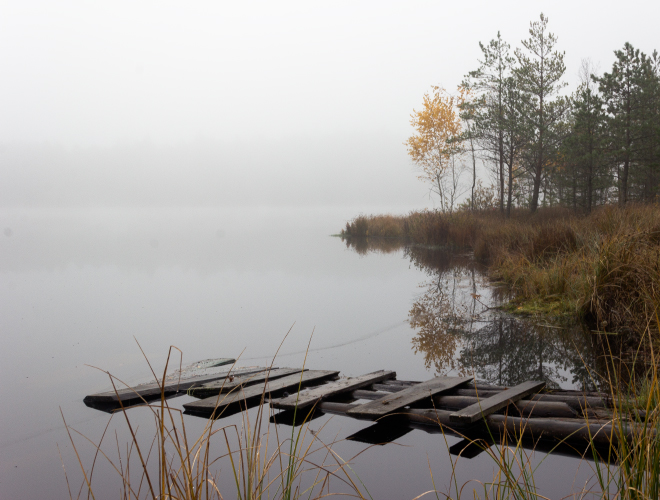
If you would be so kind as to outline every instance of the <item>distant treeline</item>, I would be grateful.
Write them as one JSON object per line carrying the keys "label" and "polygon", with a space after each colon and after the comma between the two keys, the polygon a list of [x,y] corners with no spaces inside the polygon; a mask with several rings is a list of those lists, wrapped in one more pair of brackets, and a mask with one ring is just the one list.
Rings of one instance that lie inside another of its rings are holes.
{"label": "distant treeline", "polygon": [[[432,191],[439,195],[442,208],[450,212],[454,210],[457,198],[463,193],[469,194],[465,208],[497,207],[503,214],[510,215],[512,207],[528,207],[533,213],[539,206],[562,205],[589,213],[594,206],[611,203],[658,202],[660,191],[660,58],[656,50],[649,56],[627,43],[616,52],[611,71],[598,74],[590,60],[583,60],[580,72],[581,82],[572,94],[566,96],[564,53],[555,49],[557,38],[547,30],[547,17],[541,15],[540,20],[530,24],[530,37],[514,50],[499,35],[487,44],[480,44],[482,55],[478,68],[465,76],[457,96],[451,96],[438,86],[424,98],[424,110],[413,112],[412,123],[416,133],[406,143],[410,155],[423,172],[421,178],[430,182]],[[482,160],[489,170],[493,182],[489,188],[482,187],[477,177],[476,159]],[[456,182],[470,170],[471,185]]]}

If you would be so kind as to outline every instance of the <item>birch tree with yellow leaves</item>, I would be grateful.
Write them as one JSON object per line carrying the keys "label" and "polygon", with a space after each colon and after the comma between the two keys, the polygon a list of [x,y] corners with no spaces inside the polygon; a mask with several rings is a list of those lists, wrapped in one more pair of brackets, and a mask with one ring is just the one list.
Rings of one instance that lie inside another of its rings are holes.
{"label": "birch tree with yellow leaves", "polygon": [[406,141],[407,151],[413,162],[421,170],[420,179],[429,183],[431,192],[439,196],[441,209],[446,212],[453,212],[458,197],[463,194],[460,179],[466,167],[461,158],[464,151],[461,134],[462,130],[458,109],[465,98],[465,91],[460,88],[457,96],[450,95],[443,88],[435,86],[423,96],[423,109],[411,113],[411,124],[416,132]]}

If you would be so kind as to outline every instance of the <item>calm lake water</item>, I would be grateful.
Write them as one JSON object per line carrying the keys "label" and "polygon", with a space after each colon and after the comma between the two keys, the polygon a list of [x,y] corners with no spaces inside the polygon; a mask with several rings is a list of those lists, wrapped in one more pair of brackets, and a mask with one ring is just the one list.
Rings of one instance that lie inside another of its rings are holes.
{"label": "calm lake water", "polygon": [[[70,426],[97,443],[110,416],[83,405],[84,395],[110,388],[105,369],[130,384],[145,380],[148,370],[136,340],[157,369],[162,370],[170,344],[183,350],[183,363],[214,357],[240,357],[239,366],[268,364],[289,330],[275,366],[301,366],[311,337],[308,368],[340,370],[342,375],[353,376],[381,369],[395,369],[400,380],[425,380],[437,374],[471,374],[495,384],[510,385],[530,379],[544,379],[551,387],[592,388],[587,371],[595,364],[588,338],[534,321],[522,321],[488,309],[500,300],[478,265],[467,256],[383,243],[373,247],[365,243],[349,244],[331,236],[360,210],[331,208],[169,209],[3,209],[0,213],[1,380],[0,433],[0,497],[5,498],[69,498],[60,451],[75,498],[82,479],[60,412]],[[372,447],[343,439],[371,424],[338,416],[325,415],[309,424],[326,441],[339,440],[333,447],[344,459],[359,455],[350,463],[374,499],[412,498],[433,488],[432,478],[440,491],[450,490],[451,464],[447,448],[459,439],[413,430],[388,445]],[[592,475],[590,462],[535,452],[531,460],[540,466],[536,481],[541,493],[553,499],[581,489]],[[484,455],[458,461],[457,484],[473,479],[486,482],[492,479],[493,463]],[[104,463],[98,466],[93,479],[97,498],[117,498],[120,478]],[[115,447],[114,430],[123,449],[129,438],[123,422],[116,417],[109,426],[113,436],[105,445]],[[226,462],[218,481],[224,497],[230,499],[236,490]],[[146,409],[129,410],[137,426],[148,427],[152,420]],[[91,465],[93,449],[77,436],[83,463]],[[186,415],[189,433],[201,432],[206,420]],[[193,398],[183,396],[169,401],[176,408]],[[241,422],[238,415],[222,420],[223,425]]]}

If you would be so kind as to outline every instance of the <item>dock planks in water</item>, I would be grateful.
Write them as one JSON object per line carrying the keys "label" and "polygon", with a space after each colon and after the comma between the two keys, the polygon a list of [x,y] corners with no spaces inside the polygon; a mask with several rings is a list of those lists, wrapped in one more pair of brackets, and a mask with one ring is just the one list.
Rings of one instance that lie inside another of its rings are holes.
{"label": "dock planks in water", "polygon": [[396,377],[396,372],[392,371],[381,370],[372,373],[352,378],[334,381],[298,394],[294,394],[284,398],[272,402],[272,407],[284,410],[292,410],[296,408],[302,408],[314,405],[323,400],[373,385],[375,383]]}
{"label": "dock planks in water", "polygon": [[246,387],[238,387],[233,392],[225,394],[221,394],[183,405],[186,410],[191,413],[209,415],[218,415],[226,408],[232,405],[236,405],[243,402],[248,403],[261,399],[262,395],[274,395],[287,390],[297,390],[300,385],[304,386],[321,382],[338,376],[339,371],[316,370],[310,370],[305,372],[286,376],[282,378]]}
{"label": "dock planks in water", "polygon": [[156,382],[138,385],[134,387],[118,389],[116,391],[107,391],[86,396],[83,401],[89,406],[97,403],[104,404],[117,404],[120,402],[128,404],[132,404],[136,401],[148,400],[160,397],[163,391],[166,397],[178,393],[182,393],[194,386],[201,385],[222,379],[223,380],[229,376],[242,376],[266,370],[266,368],[258,367],[253,368],[231,370],[191,377],[183,379],[174,378],[170,381],[166,381],[163,386],[160,382]]}
{"label": "dock planks in water", "polygon": [[358,418],[374,420],[385,415],[402,409],[412,404],[428,399],[440,393],[445,392],[460,386],[467,384],[473,380],[472,377],[438,377],[422,383],[411,386],[374,401],[360,405],[348,411],[346,415]]}
{"label": "dock planks in water", "polygon": [[[501,433],[515,433],[524,424],[524,438],[536,448],[542,440],[554,449],[558,440],[580,445],[600,431],[593,441],[599,446],[605,446],[623,437],[630,440],[635,434],[626,428],[620,437],[613,429],[608,418],[610,401],[606,394],[564,390],[538,392],[544,388],[543,382],[529,381],[512,388],[477,383],[470,377],[441,377],[422,382],[395,380],[396,372],[383,370],[347,379],[337,380],[338,371],[304,371],[299,368],[272,368],[253,367],[166,381],[164,388],[156,383],[91,395],[85,398],[86,405],[108,411],[105,406],[128,407],[154,398],[177,396],[187,390],[197,396],[213,391],[209,398],[183,404],[187,414],[216,418],[225,417],[262,403],[262,397],[270,398],[271,407],[285,410],[271,415],[271,421],[285,425],[301,425],[326,413],[333,413],[355,418],[379,421],[376,425],[357,432],[348,439],[381,445],[401,437],[414,428],[421,428],[431,433],[446,431],[483,440],[486,446]],[[462,456],[475,456],[480,449],[470,449],[462,443],[449,450]],[[313,408],[313,413],[295,412],[295,408]],[[297,394],[299,387],[311,387]],[[347,402],[369,400],[364,404]],[[627,426],[634,430],[634,423]],[[283,393],[285,397],[274,399]]]}
{"label": "dock planks in water", "polygon": [[528,381],[481,400],[461,410],[450,415],[450,421],[455,423],[470,424],[475,422],[529,395],[537,392],[545,387],[545,382],[532,381]]}
{"label": "dock planks in water", "polygon": [[262,371],[250,374],[233,376],[229,379],[223,379],[208,383],[198,387],[194,387],[187,392],[192,396],[202,399],[214,396],[220,393],[228,393],[240,386],[249,386],[264,382],[267,380],[273,380],[297,373],[298,375],[302,371],[307,371],[307,369],[293,368],[276,368],[271,370],[265,369]]}
{"label": "dock planks in water", "polygon": [[222,366],[235,363],[237,361],[232,358],[217,358],[213,359],[209,359],[196,362],[190,365],[189,368],[203,369]]}

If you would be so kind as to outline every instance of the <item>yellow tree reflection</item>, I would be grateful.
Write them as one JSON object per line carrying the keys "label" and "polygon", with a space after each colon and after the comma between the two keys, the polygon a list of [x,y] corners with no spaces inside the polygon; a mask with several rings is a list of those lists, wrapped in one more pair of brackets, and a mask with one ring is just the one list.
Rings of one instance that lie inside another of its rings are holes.
{"label": "yellow tree reflection", "polygon": [[446,373],[450,371],[455,371],[462,375],[466,373],[465,367],[455,359],[455,354],[461,345],[461,338],[467,315],[461,306],[456,304],[455,297],[451,291],[443,286],[442,280],[438,279],[438,282],[428,282],[422,285],[425,289],[424,293],[415,300],[409,312],[410,327],[418,331],[412,341],[413,349],[416,354],[420,352],[424,355],[425,368],[429,369],[433,366],[437,373]]}

